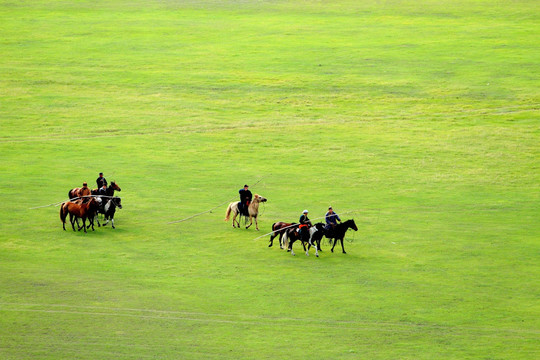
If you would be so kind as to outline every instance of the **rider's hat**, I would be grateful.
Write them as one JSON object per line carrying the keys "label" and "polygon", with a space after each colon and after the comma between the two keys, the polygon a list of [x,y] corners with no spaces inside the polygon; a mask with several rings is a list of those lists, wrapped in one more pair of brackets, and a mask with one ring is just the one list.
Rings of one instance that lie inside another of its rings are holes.
{"label": "rider's hat", "polygon": [[306,214],[308,213],[308,210],[304,210],[303,213]]}
{"label": "rider's hat", "polygon": [[247,184],[243,186],[245,187],[250,187],[247,185]]}
{"label": "rider's hat", "polygon": [[329,210],[332,209],[332,206],[329,206],[328,210],[329,208]]}

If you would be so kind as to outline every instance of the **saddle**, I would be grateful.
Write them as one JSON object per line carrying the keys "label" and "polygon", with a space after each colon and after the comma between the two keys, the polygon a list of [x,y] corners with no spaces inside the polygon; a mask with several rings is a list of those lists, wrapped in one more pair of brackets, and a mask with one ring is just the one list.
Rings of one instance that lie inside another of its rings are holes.
{"label": "saddle", "polygon": [[240,214],[246,217],[249,217],[248,207],[243,203],[242,202],[238,202],[238,207]]}

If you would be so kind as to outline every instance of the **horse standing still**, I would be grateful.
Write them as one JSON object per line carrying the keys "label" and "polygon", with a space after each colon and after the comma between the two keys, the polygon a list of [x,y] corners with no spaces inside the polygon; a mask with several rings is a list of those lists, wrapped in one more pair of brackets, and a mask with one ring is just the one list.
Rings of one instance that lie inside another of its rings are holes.
{"label": "horse standing still", "polygon": [[[259,204],[267,201],[267,199],[257,194],[255,194],[248,208],[249,220],[250,223],[246,227],[247,230],[252,224],[254,218],[257,230],[259,230],[257,220]],[[238,215],[243,216],[239,210],[239,202],[233,202],[228,205],[226,212],[226,217],[223,221],[228,221],[230,218],[230,214],[233,213],[232,225],[234,229],[236,224],[240,229],[240,223],[236,218]]]}
{"label": "horse standing still", "polygon": [[351,219],[336,225],[335,228],[330,231],[325,230],[325,235],[329,240],[334,239],[334,242],[330,252],[334,252],[334,248],[338,240],[340,240],[342,248],[343,253],[346,254],[344,247],[343,241],[345,236],[346,231],[351,228],[355,231],[359,230],[358,229],[353,219]]}
{"label": "horse standing still", "polygon": [[273,224],[272,225],[272,234],[270,238],[270,243],[267,247],[272,247],[273,245],[273,241],[275,237],[279,236],[280,248],[283,249],[283,236],[286,230],[294,225],[296,225],[296,223],[277,222]]}
{"label": "horse standing still", "polygon": [[[88,201],[84,202],[80,200],[73,202],[70,201],[62,203],[60,207],[60,218],[63,224],[63,228],[65,231],[65,221],[68,214],[70,215],[70,221],[74,232],[75,228],[74,224],[76,219],[81,218],[83,222],[83,227],[85,234],[87,232],[86,228],[86,219],[90,220],[89,221],[89,227],[91,226],[94,231],[94,224],[93,220],[98,209],[101,199],[90,198]],[[81,227],[77,228],[80,232]]]}

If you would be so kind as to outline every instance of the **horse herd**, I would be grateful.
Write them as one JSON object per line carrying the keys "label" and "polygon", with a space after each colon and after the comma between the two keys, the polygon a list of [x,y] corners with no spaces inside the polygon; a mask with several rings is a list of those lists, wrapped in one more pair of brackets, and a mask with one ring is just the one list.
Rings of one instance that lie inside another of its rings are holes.
{"label": "horse herd", "polygon": [[[121,191],[120,187],[113,181],[104,194],[99,194],[98,189],[90,190],[87,186],[71,189],[68,194],[70,200],[61,204],[60,209],[60,217],[65,231],[66,217],[69,213],[71,226],[75,232],[75,222],[79,231],[83,229],[87,232],[86,219],[89,223],[88,227],[94,229],[94,221],[100,226],[98,214],[103,214],[106,226],[110,220],[114,229],[114,215],[117,207],[121,209],[121,198],[113,195],[115,191]],[[320,245],[323,236],[333,242],[331,253],[339,240],[344,254],[345,253],[344,244],[345,233],[350,228],[357,232],[358,229],[353,219],[338,224],[333,228],[328,228],[321,222],[315,224],[309,228],[301,230],[298,223],[276,222],[272,226],[269,248],[273,246],[274,239],[279,236],[280,248],[289,251],[294,255],[293,245],[297,240],[302,243],[305,252],[309,257],[309,248],[314,247],[317,258],[321,249]],[[233,215],[232,224],[233,228],[240,227],[240,223],[237,219],[238,216],[245,216],[250,219],[246,229],[250,227],[255,219],[255,229],[259,230],[257,221],[259,204],[268,200],[260,195],[255,194],[248,208],[247,215],[241,213],[238,206],[239,202],[231,202],[226,211],[226,222]],[[82,219],[82,226],[79,225],[79,219]]]}
{"label": "horse herd", "polygon": [[[344,240],[345,234],[349,228],[357,231],[358,229],[353,219],[351,219],[338,224],[333,228],[327,229],[323,223],[316,223],[308,229],[300,231],[299,224],[283,222],[277,222],[272,225],[272,229],[269,247],[272,247],[274,239],[279,236],[280,248],[285,249],[293,255],[295,255],[293,248],[293,244],[298,240],[302,243],[306,255],[309,256],[309,248],[315,247],[315,254],[318,258],[320,249],[321,238],[325,237],[331,241],[334,240],[331,250],[332,253],[339,239],[343,253],[346,253],[344,246]],[[248,208],[248,215],[246,216],[239,211],[239,202],[234,202],[230,203],[226,211],[225,221],[229,220],[232,212],[233,216],[232,223],[233,228],[240,228],[240,224],[236,216],[244,216],[249,217],[249,223],[246,227],[246,229],[252,225],[252,221],[255,220],[256,230],[259,230],[257,221],[259,204],[267,201],[267,199],[257,194],[255,194]]]}
{"label": "horse herd", "polygon": [[[106,226],[111,220],[113,230],[115,228],[114,223],[114,215],[117,208],[122,209],[121,198],[113,195],[115,191],[121,191],[121,189],[115,182],[111,182],[111,184],[106,190],[105,194],[100,194],[98,189],[90,190],[87,186],[71,189],[68,193],[69,201],[62,203],[60,207],[60,217],[65,231],[65,224],[68,213],[70,218],[70,222],[75,232],[75,223],[77,223],[78,230],[84,229],[85,234],[87,232],[86,219],[89,223],[88,227],[94,229],[94,221],[96,221],[99,228],[101,225],[99,221],[98,214],[103,214],[105,222],[102,226]],[[82,226],[79,225],[79,219],[82,219]]]}

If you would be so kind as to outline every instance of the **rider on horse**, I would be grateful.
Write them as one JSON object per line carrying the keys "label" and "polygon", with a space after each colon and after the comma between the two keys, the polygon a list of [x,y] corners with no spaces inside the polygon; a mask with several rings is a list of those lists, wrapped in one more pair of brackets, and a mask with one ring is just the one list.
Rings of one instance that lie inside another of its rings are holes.
{"label": "rider on horse", "polygon": [[308,217],[308,210],[304,210],[299,220],[300,226],[299,224],[299,229],[298,231],[301,236],[304,230],[305,229],[310,229],[308,228],[312,226],[312,224]]}
{"label": "rider on horse", "polygon": [[325,220],[326,222],[325,229],[328,234],[332,234],[336,226],[338,221],[341,223],[341,220],[336,212],[335,214],[331,206],[328,208],[328,212],[325,215]]}
{"label": "rider on horse", "polygon": [[103,177],[103,173],[101,172],[100,171],[99,176],[96,180],[98,190],[99,188],[100,190],[103,186],[104,185],[108,186],[107,180]]}
{"label": "rider on horse", "polygon": [[240,198],[239,209],[241,214],[245,216],[249,216],[248,209],[252,199],[252,194],[249,189],[248,185],[244,185],[244,188],[239,190]]}

